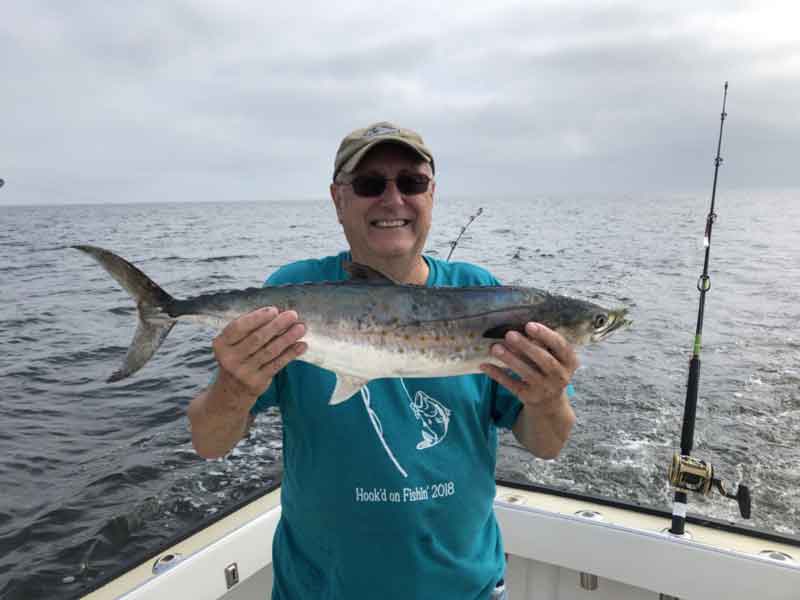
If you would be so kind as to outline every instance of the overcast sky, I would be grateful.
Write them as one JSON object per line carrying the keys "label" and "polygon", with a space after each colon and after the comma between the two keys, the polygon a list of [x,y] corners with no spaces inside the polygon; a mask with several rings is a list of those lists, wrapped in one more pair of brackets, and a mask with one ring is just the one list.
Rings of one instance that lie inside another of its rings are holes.
{"label": "overcast sky", "polygon": [[336,147],[346,132],[382,119],[418,130],[435,153],[439,196],[634,191],[677,192],[710,190],[724,80],[730,83],[720,185],[726,188],[800,187],[800,2],[689,2],[485,1],[356,3],[352,2],[132,1],[24,1],[4,3],[0,28],[0,179],[0,204],[291,199],[326,197]]}

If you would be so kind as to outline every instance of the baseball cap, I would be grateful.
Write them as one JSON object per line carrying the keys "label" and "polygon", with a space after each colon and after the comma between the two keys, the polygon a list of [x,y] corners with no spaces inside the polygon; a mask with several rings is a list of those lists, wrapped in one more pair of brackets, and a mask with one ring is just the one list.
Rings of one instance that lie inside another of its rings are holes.
{"label": "baseball cap", "polygon": [[425,144],[421,136],[412,130],[399,127],[389,122],[382,121],[361,129],[357,129],[346,136],[342,141],[336,154],[333,178],[335,179],[339,172],[351,173],[368,152],[374,147],[383,143],[393,143],[403,145],[413,150],[425,161],[431,164],[431,168],[434,169],[434,163],[432,154]]}

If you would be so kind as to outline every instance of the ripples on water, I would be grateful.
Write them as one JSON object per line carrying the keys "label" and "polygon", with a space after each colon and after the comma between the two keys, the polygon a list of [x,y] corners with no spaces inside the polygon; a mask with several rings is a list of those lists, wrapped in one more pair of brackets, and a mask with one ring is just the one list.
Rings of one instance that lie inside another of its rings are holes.
{"label": "ripples on water", "polygon": [[[140,266],[174,296],[257,285],[275,268],[292,260],[335,253],[346,245],[327,201],[298,203],[92,206],[5,209],[0,246],[0,488],[0,598],[69,597],[122,562],[148,552],[248,494],[280,479],[281,438],[278,414],[261,415],[251,435],[225,459],[205,462],[192,452],[185,413],[189,401],[208,381],[213,365],[209,332],[183,325],[175,329],[154,359],[137,376],[116,384],[103,383],[124,355],[135,325],[134,304],[99,267],[68,245],[88,242],[113,249]],[[464,222],[482,205],[485,210],[462,239],[453,258],[485,265],[506,283],[531,285],[632,309],[634,328],[581,353],[582,366],[576,374],[578,424],[569,445],[557,461],[536,460],[503,434],[497,476],[665,507],[671,502],[665,471],[679,439],[688,362],[699,297],[694,283],[702,268],[702,235],[708,204],[704,197],[585,196],[495,201],[438,199],[428,251],[443,258]],[[786,533],[800,532],[800,443],[800,263],[796,260],[800,230],[800,210],[796,193],[721,193],[712,249],[712,288],[707,303],[696,454],[713,461],[721,477],[753,487],[754,526]],[[718,499],[691,498],[692,511],[738,522],[735,503]]]}

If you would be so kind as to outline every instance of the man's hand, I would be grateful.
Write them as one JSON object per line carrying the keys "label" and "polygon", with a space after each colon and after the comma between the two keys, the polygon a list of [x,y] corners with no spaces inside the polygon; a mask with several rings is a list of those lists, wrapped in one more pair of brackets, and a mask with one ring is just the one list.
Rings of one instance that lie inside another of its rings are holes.
{"label": "man's hand", "polygon": [[578,366],[577,356],[572,348],[560,334],[540,324],[527,322],[524,335],[515,331],[507,332],[503,342],[492,345],[491,355],[501,361],[520,378],[515,378],[496,365],[485,364],[480,367],[491,378],[515,394],[523,404],[524,408],[513,429],[517,439],[536,455],[545,458],[554,458],[563,446],[575,421],[575,416],[566,397],[565,389]]}
{"label": "man's hand", "polygon": [[307,345],[299,340],[305,333],[305,326],[298,322],[298,314],[293,311],[279,312],[275,307],[269,307],[250,312],[229,323],[214,340],[212,346],[220,368],[218,377],[209,387],[192,400],[187,411],[191,426],[193,444],[198,453],[205,458],[216,458],[224,455],[243,438],[252,419],[249,412],[259,396],[268,388],[275,374],[306,351]]}
{"label": "man's hand", "polygon": [[305,325],[297,322],[298,316],[295,311],[287,311],[280,313],[273,307],[266,307],[246,314],[229,323],[214,340],[212,345],[215,356],[220,366],[219,382],[233,398],[246,398],[255,401],[269,386],[275,374],[290,362],[304,353],[308,346],[299,340],[305,333]]}

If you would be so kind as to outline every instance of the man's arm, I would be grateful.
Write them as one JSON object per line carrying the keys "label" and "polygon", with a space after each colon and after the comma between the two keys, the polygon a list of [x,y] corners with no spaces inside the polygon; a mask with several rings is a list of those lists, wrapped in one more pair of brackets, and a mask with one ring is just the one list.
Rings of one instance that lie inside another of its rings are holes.
{"label": "man's arm", "polygon": [[204,458],[217,458],[223,456],[239,442],[249,428],[250,420],[250,409],[258,397],[237,397],[229,392],[219,378],[215,382],[193,399],[189,406],[187,413],[190,421],[193,445],[198,454]]}
{"label": "man's arm", "polygon": [[503,343],[494,344],[491,351],[493,356],[505,363],[519,378],[512,377],[501,368],[490,364],[482,364],[482,370],[491,378],[517,396],[524,406],[512,428],[518,441],[538,457],[548,459],[555,458],[566,443],[576,419],[565,390],[578,364],[576,353],[561,335],[540,324],[528,323],[525,328],[526,336],[513,331],[506,334]]}
{"label": "man's arm", "polygon": [[568,400],[567,393],[563,392],[559,400],[544,408],[525,403],[512,428],[513,433],[518,441],[539,458],[550,459],[556,458],[568,439],[576,418]]}
{"label": "man's arm", "polygon": [[193,446],[201,457],[216,458],[223,456],[240,441],[251,423],[250,411],[260,395],[268,389],[275,374],[287,364],[305,352],[306,344],[298,341],[305,333],[305,326],[297,321],[299,316],[293,311],[279,312],[273,307],[259,309],[244,315],[233,321],[215,338],[212,346],[219,365],[219,373],[214,383],[192,400],[187,411],[190,422]]}

